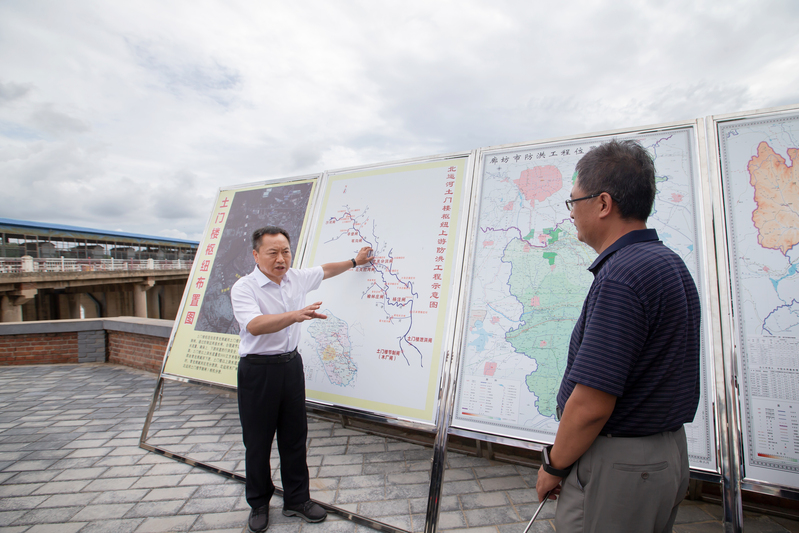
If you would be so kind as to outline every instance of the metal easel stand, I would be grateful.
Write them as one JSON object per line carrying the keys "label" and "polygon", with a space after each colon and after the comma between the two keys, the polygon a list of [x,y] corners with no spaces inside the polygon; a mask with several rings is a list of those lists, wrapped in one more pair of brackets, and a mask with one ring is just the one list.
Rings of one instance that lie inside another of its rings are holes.
{"label": "metal easel stand", "polygon": [[437,432],[435,440],[431,471],[431,477],[428,503],[425,522],[425,533],[435,533],[440,511],[440,503],[445,467],[448,436],[448,430],[451,420],[454,401],[454,359],[451,351],[446,352],[440,393],[441,399],[437,423]]}
{"label": "metal easel stand", "polygon": [[708,222],[704,230],[709,241],[707,254],[714,268],[708,269],[707,277],[709,287],[716,297],[716,304],[710,308],[714,326],[707,332],[712,335],[712,343],[720,352],[713,356],[716,396],[716,418],[718,425],[720,471],[722,479],[723,530],[727,533],[743,532],[743,515],[741,486],[742,474],[741,451],[739,447],[739,422],[735,343],[733,335],[734,323],[730,304],[733,298],[728,269],[730,262],[727,246],[725,203],[722,192],[719,145],[716,140],[716,125],[714,120],[707,120],[704,129],[699,128],[698,137],[706,150],[699,150],[700,162],[706,155],[707,159],[705,167],[710,178],[701,180],[702,209]]}

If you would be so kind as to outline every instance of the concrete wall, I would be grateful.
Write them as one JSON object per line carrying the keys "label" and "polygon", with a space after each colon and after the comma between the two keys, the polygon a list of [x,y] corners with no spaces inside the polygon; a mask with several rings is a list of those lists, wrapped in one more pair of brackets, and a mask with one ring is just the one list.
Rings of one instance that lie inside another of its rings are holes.
{"label": "concrete wall", "polygon": [[110,362],[156,373],[160,372],[163,359],[174,321],[166,320],[126,317],[114,318],[77,320],[61,320],[7,323],[0,324],[0,365],[58,364],[71,363]]}

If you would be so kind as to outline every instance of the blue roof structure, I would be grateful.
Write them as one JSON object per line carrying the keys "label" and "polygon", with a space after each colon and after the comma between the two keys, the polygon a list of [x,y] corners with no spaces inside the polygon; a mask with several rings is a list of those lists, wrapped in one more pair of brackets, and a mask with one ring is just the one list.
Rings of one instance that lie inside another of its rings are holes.
{"label": "blue roof structure", "polygon": [[74,226],[8,219],[0,217],[0,233],[9,233],[42,236],[47,238],[97,240],[121,243],[144,245],[177,245],[197,247],[200,242],[180,239],[113,231],[101,230]]}

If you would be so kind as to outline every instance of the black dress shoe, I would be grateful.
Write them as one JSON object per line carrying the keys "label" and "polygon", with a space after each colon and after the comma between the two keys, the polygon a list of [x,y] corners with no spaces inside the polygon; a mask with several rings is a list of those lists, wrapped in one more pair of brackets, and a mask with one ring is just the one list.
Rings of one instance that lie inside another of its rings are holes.
{"label": "black dress shoe", "polygon": [[282,512],[284,516],[298,516],[309,522],[315,523],[325,520],[327,513],[322,507],[310,500],[297,506],[288,506],[284,507]]}
{"label": "black dress shoe", "polygon": [[248,521],[248,531],[252,533],[258,533],[266,531],[268,524],[268,516],[269,506],[265,505],[258,508],[251,509],[250,515]]}

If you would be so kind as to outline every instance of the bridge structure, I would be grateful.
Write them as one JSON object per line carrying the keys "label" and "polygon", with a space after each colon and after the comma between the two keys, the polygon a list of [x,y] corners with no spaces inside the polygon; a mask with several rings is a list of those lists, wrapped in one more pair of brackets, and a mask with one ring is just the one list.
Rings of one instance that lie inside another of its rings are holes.
{"label": "bridge structure", "polygon": [[169,319],[175,319],[198,245],[195,241],[0,218],[0,322],[128,316]]}

